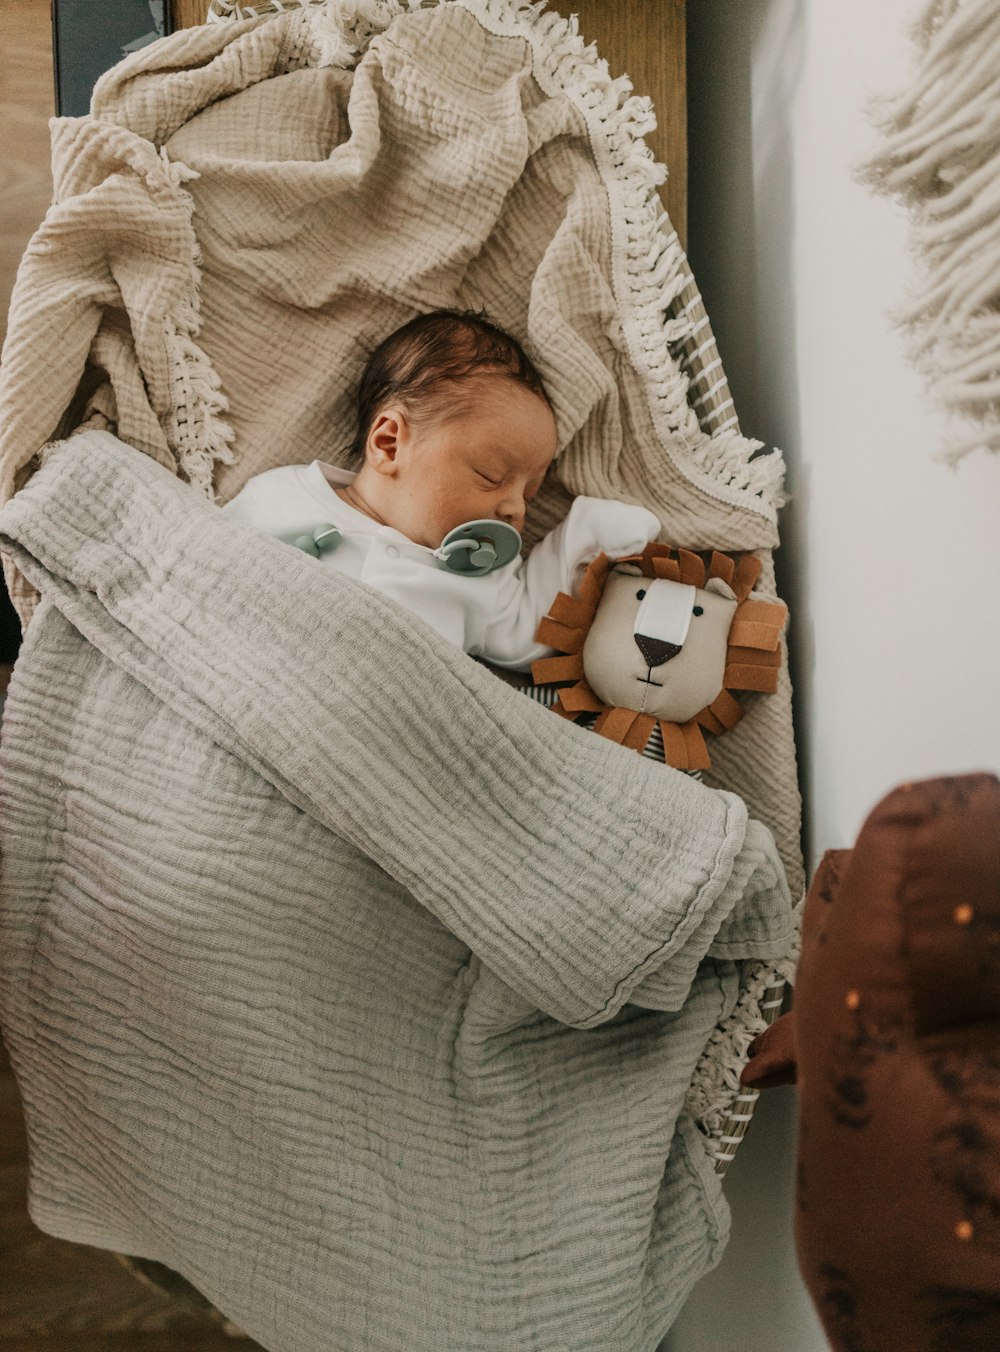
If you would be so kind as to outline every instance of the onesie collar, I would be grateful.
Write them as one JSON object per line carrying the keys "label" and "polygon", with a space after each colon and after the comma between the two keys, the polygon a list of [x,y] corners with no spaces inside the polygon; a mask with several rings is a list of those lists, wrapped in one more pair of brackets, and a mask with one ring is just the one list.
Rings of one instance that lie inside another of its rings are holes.
{"label": "onesie collar", "polygon": [[401,545],[408,556],[433,561],[433,551],[415,542],[394,527],[380,524],[339,497],[334,488],[351,485],[356,477],[356,472],[348,471],[318,460],[300,468],[303,486],[323,507],[328,520],[347,531],[357,534],[362,533],[377,537],[390,538]]}

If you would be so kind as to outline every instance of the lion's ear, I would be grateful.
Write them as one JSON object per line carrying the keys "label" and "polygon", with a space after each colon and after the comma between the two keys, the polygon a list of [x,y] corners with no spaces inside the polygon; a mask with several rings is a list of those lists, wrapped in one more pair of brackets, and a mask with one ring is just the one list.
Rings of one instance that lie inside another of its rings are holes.
{"label": "lion's ear", "polygon": [[613,573],[639,577],[644,576],[642,568],[636,564],[626,563],[616,563],[611,570]]}
{"label": "lion's ear", "polygon": [[731,586],[721,578],[717,577],[709,578],[705,585],[704,590],[718,595],[728,600],[735,601],[737,596]]}

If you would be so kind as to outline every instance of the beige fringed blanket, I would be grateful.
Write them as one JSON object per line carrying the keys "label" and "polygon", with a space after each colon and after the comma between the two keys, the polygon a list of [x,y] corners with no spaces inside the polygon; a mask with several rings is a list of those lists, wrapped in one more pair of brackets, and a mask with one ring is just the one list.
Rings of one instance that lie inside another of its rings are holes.
{"label": "beige fringed blanket", "polygon": [[[413,313],[440,305],[482,306],[526,341],[556,405],[561,451],[533,524],[547,530],[578,491],[642,502],[657,511],[672,544],[760,551],[769,572],[781,471],[712,396],[722,377],[686,262],[654,191],[659,174],[640,138],[650,114],[554,14],[501,0],[459,0],[411,13],[397,0],[343,4],[182,32],[132,56],[99,84],[92,117],[53,123],[55,201],[20,270],[0,379],[0,471],[9,575],[22,614],[43,594],[10,690],[4,732],[4,1013],[30,1120],[35,1218],[54,1233],[166,1261],[273,1349],[651,1349],[725,1236],[725,1211],[691,1114],[718,1135],[769,972],[789,969],[788,893],[774,877],[761,820],[772,830],[794,894],[799,892],[798,813],[787,679],[714,746],[711,779],[701,786],[561,723],[368,591],[316,573],[311,561],[219,518],[213,507],[263,467],[317,457],[338,461],[351,436],[351,389],[373,344]],[[724,921],[740,943],[699,964]]]}

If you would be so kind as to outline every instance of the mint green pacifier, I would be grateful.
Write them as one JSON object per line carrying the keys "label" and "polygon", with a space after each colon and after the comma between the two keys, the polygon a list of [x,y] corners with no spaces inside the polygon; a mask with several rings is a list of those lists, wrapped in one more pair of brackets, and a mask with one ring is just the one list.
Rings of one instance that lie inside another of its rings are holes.
{"label": "mint green pacifier", "polygon": [[432,551],[434,557],[446,568],[457,573],[472,575],[485,575],[508,564],[520,553],[522,542],[519,532],[507,523],[494,519],[481,519],[462,524],[448,533],[437,550]]}

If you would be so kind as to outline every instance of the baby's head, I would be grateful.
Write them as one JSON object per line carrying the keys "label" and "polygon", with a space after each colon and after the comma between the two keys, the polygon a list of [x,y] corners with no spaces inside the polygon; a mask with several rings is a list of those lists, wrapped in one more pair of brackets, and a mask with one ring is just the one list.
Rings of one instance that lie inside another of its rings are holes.
{"label": "baby's head", "polygon": [[527,503],[538,490],[556,450],[556,424],[539,375],[516,340],[479,315],[438,310],[418,317],[391,334],[373,353],[362,376],[358,393],[358,429],[352,452],[361,465],[355,484],[358,496],[384,521],[420,544],[437,549],[445,535],[458,524],[478,518],[500,519],[522,531]]}

